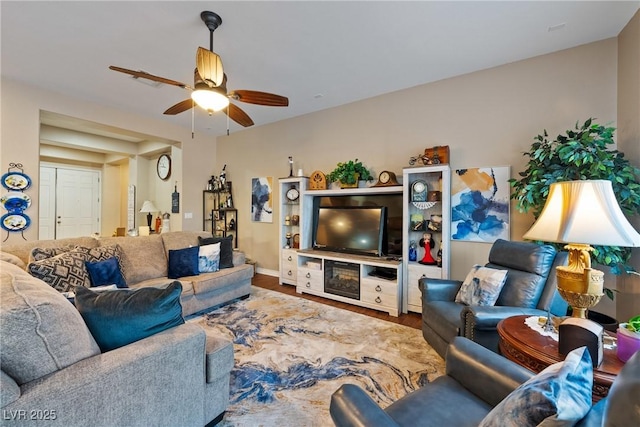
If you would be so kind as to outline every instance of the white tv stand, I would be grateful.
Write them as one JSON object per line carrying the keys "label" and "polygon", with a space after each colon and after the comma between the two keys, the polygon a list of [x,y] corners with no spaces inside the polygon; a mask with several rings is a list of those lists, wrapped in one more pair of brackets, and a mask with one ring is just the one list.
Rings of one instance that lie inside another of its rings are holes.
{"label": "white tv stand", "polygon": [[[397,317],[402,308],[402,268],[400,260],[381,257],[364,256],[309,249],[298,250],[297,263],[297,279],[296,292],[301,293],[307,293],[359,306],[387,312],[392,316]],[[325,281],[330,279],[324,275],[328,270],[329,261],[337,261],[350,264],[357,267],[354,272],[359,282],[359,292],[357,297],[348,297],[325,291]],[[370,275],[375,272],[376,268],[382,268],[386,271],[395,271],[397,277],[391,280]]]}

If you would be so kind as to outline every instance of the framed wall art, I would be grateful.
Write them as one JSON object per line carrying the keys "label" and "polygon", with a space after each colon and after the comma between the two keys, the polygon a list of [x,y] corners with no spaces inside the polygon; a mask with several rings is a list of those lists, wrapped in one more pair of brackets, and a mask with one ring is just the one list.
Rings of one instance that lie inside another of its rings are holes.
{"label": "framed wall art", "polygon": [[273,177],[260,177],[258,178],[252,178],[252,189],[251,218],[253,222],[260,222],[273,223],[273,200],[272,202]]}
{"label": "framed wall art", "polygon": [[451,240],[481,242],[492,243],[499,238],[509,240],[510,236],[510,187],[508,181],[510,177],[510,166],[486,167],[454,170],[452,174],[451,187]]}

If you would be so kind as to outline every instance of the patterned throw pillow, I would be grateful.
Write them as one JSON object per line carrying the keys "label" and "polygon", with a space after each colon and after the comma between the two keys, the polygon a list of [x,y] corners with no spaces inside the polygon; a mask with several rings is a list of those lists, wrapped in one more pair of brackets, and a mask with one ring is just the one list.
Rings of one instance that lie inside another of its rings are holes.
{"label": "patterned throw pillow", "polygon": [[564,426],[573,426],[585,416],[591,407],[593,379],[593,369],[590,355],[586,347],[581,347],[570,352],[563,362],[559,362],[548,367],[518,387],[493,409],[481,422],[480,427],[504,427],[551,426],[559,427]]}
{"label": "patterned throw pillow", "polygon": [[198,267],[200,273],[210,272],[214,272],[219,271],[220,257],[220,242],[215,244],[205,245],[199,247],[198,260]]}
{"label": "patterned throw pillow", "polygon": [[83,252],[73,250],[53,257],[30,263],[27,267],[30,274],[35,277],[45,282],[60,292],[67,292],[72,291],[75,286],[79,286],[90,287],[90,281],[88,273],[85,267],[85,262],[89,260],[89,256]]}
{"label": "patterned throw pillow", "polygon": [[233,235],[230,235],[226,237],[208,237],[204,238],[200,236],[198,237],[199,245],[205,245],[219,243],[221,244],[220,255],[220,263],[219,268],[222,269],[229,268],[233,268]]}
{"label": "patterned throw pillow", "polygon": [[479,306],[493,306],[497,300],[506,280],[508,270],[499,270],[481,266],[476,264],[472,268],[465,279],[455,298],[455,302]]}
{"label": "patterned throw pillow", "polygon": [[118,261],[119,268],[121,273],[125,276],[125,270],[123,266],[123,254],[122,250],[119,245],[115,244],[110,246],[102,246],[94,248],[78,247],[74,250],[81,252],[86,253],[90,259],[86,260],[90,262],[95,262],[104,261],[115,257]]}
{"label": "patterned throw pillow", "polygon": [[59,255],[70,251],[76,248],[76,245],[71,244],[66,246],[47,248],[33,248],[30,254],[29,259],[29,263],[39,261]]}

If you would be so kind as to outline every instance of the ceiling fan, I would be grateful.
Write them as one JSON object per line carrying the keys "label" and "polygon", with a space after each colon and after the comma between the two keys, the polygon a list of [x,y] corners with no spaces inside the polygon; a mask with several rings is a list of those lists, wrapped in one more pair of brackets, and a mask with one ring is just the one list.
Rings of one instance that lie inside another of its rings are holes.
{"label": "ceiling fan", "polygon": [[249,90],[235,90],[227,92],[227,76],[224,72],[221,58],[213,50],[213,33],[222,23],[222,19],[218,14],[208,11],[203,11],[200,16],[210,32],[210,49],[199,47],[196,54],[196,68],[194,72],[194,85],[190,86],[184,83],[151,74],[144,71],[137,71],[114,66],[108,67],[112,70],[128,74],[138,78],[142,78],[165,84],[176,86],[191,91],[191,97],[168,108],[163,114],[175,115],[188,110],[197,105],[203,108],[211,114],[218,111],[223,111],[230,118],[244,127],[252,126],[254,122],[241,108],[229,102],[231,100],[266,106],[288,106],[288,98],[278,95],[264,92]]}

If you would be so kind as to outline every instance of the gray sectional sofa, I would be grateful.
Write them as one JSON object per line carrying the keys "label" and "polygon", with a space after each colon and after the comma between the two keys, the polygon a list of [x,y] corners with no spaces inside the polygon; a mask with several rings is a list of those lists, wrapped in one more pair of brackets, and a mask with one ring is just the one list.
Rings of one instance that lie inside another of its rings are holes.
{"label": "gray sectional sofa", "polygon": [[[15,263],[24,268],[28,264],[31,251],[35,248],[58,248],[78,245],[89,248],[95,248],[118,245],[122,253],[121,263],[126,282],[130,288],[167,285],[173,280],[168,278],[168,251],[198,245],[198,237],[211,237],[211,233],[201,232],[178,231],[148,236],[126,237],[106,237],[100,238],[84,237],[55,240],[29,241],[3,244],[1,248],[2,259]],[[254,271],[252,266],[245,264],[244,253],[233,250],[233,267],[221,269],[220,271],[179,278],[183,288],[181,301],[184,317],[216,305],[222,304],[237,298],[249,295]]]}
{"label": "gray sectional sofa", "polygon": [[109,351],[101,351],[79,312],[60,292],[8,261],[0,261],[0,342],[1,350],[0,395],[0,426],[171,426],[200,427],[221,419],[228,404],[230,373],[234,363],[232,343],[193,323],[184,323]]}

